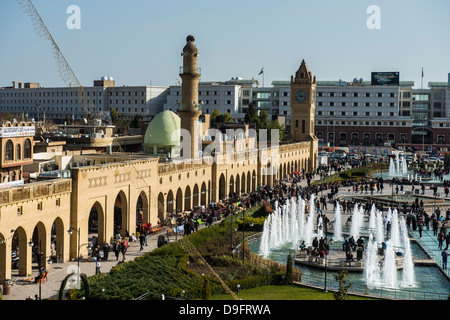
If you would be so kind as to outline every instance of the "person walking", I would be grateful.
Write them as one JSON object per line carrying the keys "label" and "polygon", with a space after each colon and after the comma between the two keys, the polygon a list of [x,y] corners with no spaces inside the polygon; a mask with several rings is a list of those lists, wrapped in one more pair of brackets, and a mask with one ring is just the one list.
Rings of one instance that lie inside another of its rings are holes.
{"label": "person walking", "polygon": [[444,234],[442,230],[441,230],[438,236],[438,249],[442,250],[442,247],[444,238]]}
{"label": "person walking", "polygon": [[103,246],[103,257],[106,262],[108,259],[110,247],[108,243],[106,241]]}
{"label": "person walking", "polygon": [[114,251],[116,258],[116,260],[118,260],[121,250],[121,243],[120,241],[116,241],[114,245]]}
{"label": "person walking", "polygon": [[446,241],[446,245],[445,250],[449,250],[448,249],[450,242],[450,232],[448,233],[447,234],[445,239]]}
{"label": "person walking", "polygon": [[122,239],[121,244],[121,252],[123,256],[122,262],[125,262],[126,258],[127,246],[127,244],[124,239],[123,241]]}
{"label": "person walking", "polygon": [[97,259],[96,264],[96,273],[94,274],[98,274],[101,273],[101,259]]}
{"label": "person walking", "polygon": [[442,258],[442,259],[443,267],[442,265],[443,270],[447,270],[447,260],[448,256],[447,249],[444,249],[441,254]]}
{"label": "person walking", "polygon": [[145,244],[145,236],[142,232],[139,237],[140,245],[140,251],[142,251]]}
{"label": "person walking", "polygon": [[433,236],[437,236],[438,234],[438,221],[434,215],[432,218],[432,222]]}

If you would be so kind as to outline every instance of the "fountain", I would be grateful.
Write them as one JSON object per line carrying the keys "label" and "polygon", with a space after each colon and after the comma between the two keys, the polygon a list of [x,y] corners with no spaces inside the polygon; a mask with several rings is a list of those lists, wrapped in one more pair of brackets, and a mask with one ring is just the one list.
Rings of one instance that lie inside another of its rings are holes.
{"label": "fountain", "polygon": [[380,243],[384,242],[384,230],[382,218],[382,212],[378,210],[376,210],[376,217],[375,236],[376,242],[382,244]]}
{"label": "fountain", "polygon": [[260,250],[261,253],[266,259],[269,255],[271,250],[280,246],[286,243],[291,243],[293,249],[297,249],[298,244],[300,239],[304,238],[307,245],[311,245],[312,241],[314,229],[314,198],[312,197],[310,201],[310,213],[305,224],[305,201],[299,197],[296,202],[293,197],[282,206],[280,206],[276,200],[274,211],[266,219],[263,226],[263,232],[261,237]]}
{"label": "fountain", "polygon": [[383,273],[382,276],[383,284],[388,287],[393,288],[398,288],[397,274],[397,270],[395,257],[395,253],[394,249],[390,240],[386,241],[386,249],[384,255]]}
{"label": "fountain", "polygon": [[370,232],[374,232],[376,228],[376,209],[375,204],[372,204],[372,205],[369,218],[369,228]]}
{"label": "fountain", "polygon": [[389,176],[392,177],[398,177],[407,176],[408,174],[408,165],[406,160],[403,156],[400,160],[400,157],[398,153],[396,156],[395,163],[393,158],[390,158],[389,167]]}
{"label": "fountain", "polygon": [[405,220],[402,216],[400,222],[400,227],[402,235],[403,243],[405,250],[404,254],[403,267],[402,286],[407,287],[415,287],[416,285],[414,268],[414,264],[412,259],[411,250],[408,233]]}
{"label": "fountain", "polygon": [[367,283],[368,287],[375,287],[381,285],[381,277],[380,264],[378,258],[378,247],[377,242],[374,240],[372,232],[369,237],[368,246],[367,244],[366,261],[364,271],[365,278]]}
{"label": "fountain", "polygon": [[335,241],[339,241],[343,240],[342,233],[342,226],[341,207],[339,201],[337,201],[336,204],[335,216],[334,227],[334,239]]}
{"label": "fountain", "polygon": [[[416,283],[414,266],[408,233],[404,217],[399,215],[396,209],[389,209],[387,217],[391,223],[391,233],[387,236],[382,212],[373,205],[371,209],[368,224],[368,240],[362,265],[358,268],[355,263],[353,271],[363,272],[362,280],[372,289],[383,287],[395,288],[404,287],[410,288],[420,286]],[[276,255],[285,250],[297,249],[298,244],[303,240],[307,246],[311,245],[314,237],[326,236],[322,228],[315,229],[316,218],[315,213],[314,196],[312,196],[309,203],[310,207],[309,213],[306,218],[306,201],[300,197],[290,199],[282,206],[275,202],[274,211],[265,220],[259,246],[259,254],[266,258],[270,258],[272,252]],[[352,219],[351,234],[357,239],[364,232],[363,213],[363,206],[356,205],[353,212]],[[336,205],[333,235],[334,241],[342,241],[342,210],[338,201]],[[337,260],[333,261],[333,257],[342,253],[342,249],[331,249],[328,268],[331,270],[338,265]],[[383,256],[379,252],[379,248],[384,241],[386,245]],[[319,217],[318,226],[324,223]],[[398,269],[402,269],[401,276]],[[304,259],[305,263],[311,263]],[[321,267],[318,263],[316,267]]]}
{"label": "fountain", "polygon": [[306,220],[305,230],[304,239],[306,245],[308,246],[312,244],[314,228],[315,205],[314,200],[314,196],[312,193],[311,197],[310,202],[309,214],[307,219]]}
{"label": "fountain", "polygon": [[364,210],[362,206],[355,204],[353,211],[352,218],[352,222],[351,226],[350,235],[354,237],[355,241],[359,238],[360,234],[360,230],[362,226],[363,220],[363,214],[364,214],[363,210]]}
{"label": "fountain", "polygon": [[396,209],[394,209],[392,213],[391,220],[391,226],[390,239],[394,247],[400,247],[401,245],[400,241],[399,226],[398,217],[398,213]]}

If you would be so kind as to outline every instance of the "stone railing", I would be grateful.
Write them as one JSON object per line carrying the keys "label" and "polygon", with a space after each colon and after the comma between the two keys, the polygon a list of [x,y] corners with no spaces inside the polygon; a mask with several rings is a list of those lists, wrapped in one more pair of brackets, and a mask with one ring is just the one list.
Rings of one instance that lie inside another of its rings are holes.
{"label": "stone railing", "polygon": [[4,190],[0,191],[0,206],[2,205],[11,204],[15,202],[19,202],[49,196],[53,194],[58,194],[71,192],[72,188],[71,179],[60,179],[56,180],[51,180],[38,182],[34,183],[26,184],[22,186],[9,188]]}

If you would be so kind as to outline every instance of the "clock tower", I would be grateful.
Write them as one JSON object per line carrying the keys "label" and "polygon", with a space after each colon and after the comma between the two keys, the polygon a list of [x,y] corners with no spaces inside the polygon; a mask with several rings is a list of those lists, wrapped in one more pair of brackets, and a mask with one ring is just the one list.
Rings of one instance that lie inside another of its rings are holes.
{"label": "clock tower", "polygon": [[296,71],[295,76],[291,76],[291,116],[290,131],[291,135],[290,137],[293,142],[311,142],[309,168],[311,170],[317,166],[317,155],[318,139],[314,133],[316,86],[316,76],[313,77],[311,73],[308,69],[304,60],[303,59],[298,70]]}
{"label": "clock tower", "polygon": [[310,141],[317,139],[314,134],[314,120],[315,106],[316,84],[316,77],[312,77],[311,73],[308,69],[304,60],[302,60],[301,64],[295,75],[295,77],[291,75],[291,139],[295,142],[306,141]]}

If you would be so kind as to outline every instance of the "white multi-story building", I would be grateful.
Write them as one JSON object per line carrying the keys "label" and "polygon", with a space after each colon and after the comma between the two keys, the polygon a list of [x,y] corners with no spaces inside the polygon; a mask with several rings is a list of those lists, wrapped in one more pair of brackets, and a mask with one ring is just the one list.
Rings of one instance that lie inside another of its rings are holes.
{"label": "white multi-story building", "polygon": [[[79,88],[71,87],[56,87],[50,88],[40,87],[38,83],[25,83],[23,87],[21,82],[13,82],[13,87],[4,87],[0,89],[0,112],[20,115],[25,119],[30,119],[41,120],[45,118],[62,122],[68,117],[73,120],[83,119],[87,116],[86,112],[80,102],[79,93]],[[150,118],[163,110],[163,106],[166,101],[168,93],[168,87],[150,86],[128,86],[116,87],[114,82],[111,78],[106,79],[102,78],[102,80],[95,80],[93,87],[83,87],[85,96],[94,107],[96,112],[103,113],[109,113],[113,107],[120,114],[124,114],[130,118],[139,115],[144,119]]]}
{"label": "white multi-story building", "polygon": [[[203,113],[211,114],[215,109],[219,110],[220,114],[228,113],[232,115],[232,118],[239,119],[244,117],[244,113],[250,101],[252,101],[252,93],[258,81],[252,80],[246,80],[237,77],[225,82],[218,81],[208,82],[199,82],[198,91],[199,89],[199,101]],[[169,93],[167,97],[167,101],[164,105],[164,110],[170,110],[175,112],[180,109],[181,97],[181,85],[169,86]]]}

